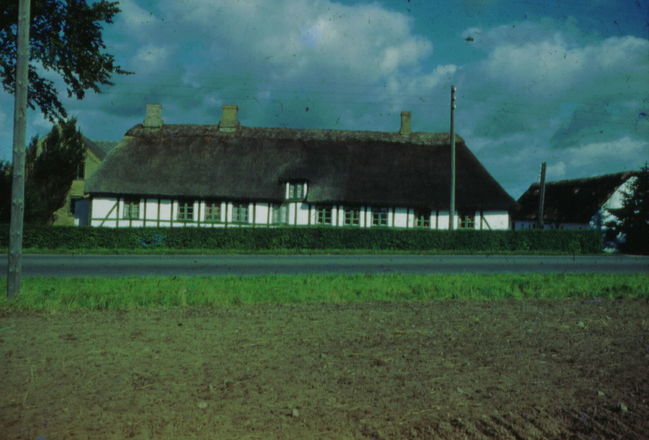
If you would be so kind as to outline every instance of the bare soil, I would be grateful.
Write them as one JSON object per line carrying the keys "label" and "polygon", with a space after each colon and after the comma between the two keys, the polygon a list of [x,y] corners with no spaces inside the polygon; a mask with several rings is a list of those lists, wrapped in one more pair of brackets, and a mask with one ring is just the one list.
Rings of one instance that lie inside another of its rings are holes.
{"label": "bare soil", "polygon": [[649,301],[625,300],[504,301],[443,301],[423,303],[395,303],[264,305],[202,310],[192,309],[12,315],[0,317],[0,439],[274,439],[649,439]]}

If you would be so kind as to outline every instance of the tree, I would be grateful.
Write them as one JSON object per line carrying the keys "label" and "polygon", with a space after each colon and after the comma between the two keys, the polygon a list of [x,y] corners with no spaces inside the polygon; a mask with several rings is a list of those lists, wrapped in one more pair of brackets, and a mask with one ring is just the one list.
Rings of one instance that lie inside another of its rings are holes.
{"label": "tree", "polygon": [[619,228],[625,237],[625,242],[623,248],[627,252],[649,254],[649,168],[646,163],[641,169],[640,173],[632,184],[629,192],[624,195],[623,206],[618,215],[620,221]]}
{"label": "tree", "polygon": [[[58,96],[58,92],[53,81],[42,76],[43,70],[54,72],[61,76],[67,87],[67,95],[81,100],[88,89],[99,93],[101,85],[112,85],[110,79],[112,74],[130,74],[115,63],[114,56],[104,52],[105,47],[102,37],[102,23],[112,23],[114,16],[120,12],[117,1],[101,0],[91,5],[86,4],[86,0],[31,0],[30,58],[32,62],[29,67],[29,104],[32,109],[39,108],[48,119],[54,122],[65,118],[67,114]],[[18,4],[17,0],[0,0],[0,76],[3,88],[10,93],[14,93],[15,87],[16,57],[17,52],[16,43]]]}
{"label": "tree", "polygon": [[25,222],[36,224],[52,224],[54,212],[65,204],[71,185],[84,161],[85,153],[85,147],[82,135],[76,126],[76,120],[72,119],[56,126],[40,141],[37,136],[32,140],[26,152],[25,214]]}

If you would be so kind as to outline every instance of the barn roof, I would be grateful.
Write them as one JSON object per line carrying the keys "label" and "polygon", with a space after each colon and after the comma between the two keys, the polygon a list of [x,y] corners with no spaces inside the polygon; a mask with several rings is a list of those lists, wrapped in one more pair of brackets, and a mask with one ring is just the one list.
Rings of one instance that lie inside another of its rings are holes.
{"label": "barn roof", "polygon": [[[544,206],[544,221],[555,223],[588,223],[592,217],[613,194],[618,187],[631,177],[639,173],[631,171],[593,177],[559,181],[546,183]],[[539,193],[539,184],[534,182],[518,200],[519,210],[515,216],[519,220],[536,221],[538,213]]]}
{"label": "barn roof", "polygon": [[[138,125],[129,130],[122,141],[107,156],[98,170],[87,183],[86,192],[96,195],[133,195],[156,197],[178,197],[268,201],[281,202],[284,198],[283,181],[306,181],[310,185],[306,202],[386,206],[426,207],[436,209],[449,209],[450,151],[448,133],[411,133],[406,135],[384,132],[240,127],[234,132],[219,131],[219,125],[166,125],[156,128]],[[466,146],[463,139],[457,135],[457,174],[456,207],[460,209],[513,209],[515,202],[492,177]]]}

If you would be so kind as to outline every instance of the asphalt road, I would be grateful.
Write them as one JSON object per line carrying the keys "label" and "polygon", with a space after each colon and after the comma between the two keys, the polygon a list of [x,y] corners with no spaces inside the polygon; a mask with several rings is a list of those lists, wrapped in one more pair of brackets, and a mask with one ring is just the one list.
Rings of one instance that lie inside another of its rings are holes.
{"label": "asphalt road", "polygon": [[[332,273],[346,274],[361,273],[414,273],[418,274],[487,273],[649,273],[649,257],[624,256],[465,256],[440,255],[436,256],[416,255],[194,255],[47,255],[25,254],[23,258],[23,276],[56,277],[79,277],[83,276],[102,277],[135,276],[203,276],[281,274]],[[0,276],[7,274],[7,259],[3,257],[0,261]]]}

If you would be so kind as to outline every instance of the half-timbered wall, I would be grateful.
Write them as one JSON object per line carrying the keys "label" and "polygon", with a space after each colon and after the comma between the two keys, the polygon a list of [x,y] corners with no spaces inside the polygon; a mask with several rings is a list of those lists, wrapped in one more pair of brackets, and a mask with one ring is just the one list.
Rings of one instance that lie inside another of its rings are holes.
{"label": "half-timbered wall", "polygon": [[[91,216],[91,225],[97,227],[235,227],[280,226],[273,222],[273,205],[268,203],[225,201],[218,202],[201,200],[175,200],[156,198],[139,199],[110,197],[97,197],[92,199]],[[420,227],[416,224],[417,209],[401,207],[390,208],[375,208],[364,206],[352,208],[359,211],[358,227],[374,227],[374,214],[381,209],[386,222],[385,227],[408,228]],[[287,225],[318,225],[318,206],[299,201],[284,203],[287,207]],[[505,211],[475,211],[473,219],[474,229],[491,230],[500,230],[509,229],[510,221],[509,214]],[[448,229],[448,211],[431,210],[428,219],[428,229]],[[330,205],[331,214],[329,226],[345,226],[345,207],[341,205]],[[207,205],[216,203],[220,208],[219,219],[207,218]],[[242,213],[241,209],[247,209],[247,222],[238,221]],[[188,212],[188,207],[191,212],[191,220],[182,217],[181,212]],[[459,215],[455,215],[456,228],[460,227]],[[132,207],[132,203],[139,203],[136,209]]]}

